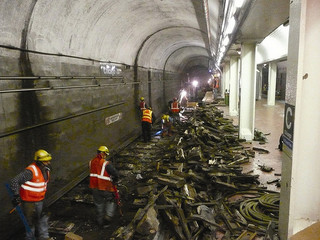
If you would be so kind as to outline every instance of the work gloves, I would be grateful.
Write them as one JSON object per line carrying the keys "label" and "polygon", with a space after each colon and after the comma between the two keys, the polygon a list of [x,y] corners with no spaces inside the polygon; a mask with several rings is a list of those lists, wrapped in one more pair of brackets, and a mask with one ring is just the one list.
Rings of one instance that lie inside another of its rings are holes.
{"label": "work gloves", "polygon": [[21,199],[19,195],[14,195],[12,201],[13,206],[15,207],[21,203]]}

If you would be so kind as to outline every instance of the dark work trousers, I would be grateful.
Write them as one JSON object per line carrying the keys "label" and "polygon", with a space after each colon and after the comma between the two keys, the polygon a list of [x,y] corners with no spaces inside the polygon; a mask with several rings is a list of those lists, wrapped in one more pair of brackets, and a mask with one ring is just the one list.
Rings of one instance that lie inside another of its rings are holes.
{"label": "dark work trousers", "polygon": [[144,142],[152,141],[151,140],[151,123],[144,121],[142,121],[142,134]]}
{"label": "dark work trousers", "polygon": [[40,202],[22,202],[22,208],[30,228],[32,232],[27,233],[25,239],[28,240],[35,239],[34,237],[37,230],[37,234],[41,240],[44,239],[49,239],[49,235],[48,230],[49,226],[48,225],[48,216],[44,215],[42,209],[43,211],[43,201],[38,201]]}
{"label": "dark work trousers", "polygon": [[105,190],[92,189],[94,203],[96,207],[96,214],[98,225],[101,226],[103,225],[105,220],[109,222],[114,215],[116,207],[114,199],[114,195],[112,192],[104,191]]}

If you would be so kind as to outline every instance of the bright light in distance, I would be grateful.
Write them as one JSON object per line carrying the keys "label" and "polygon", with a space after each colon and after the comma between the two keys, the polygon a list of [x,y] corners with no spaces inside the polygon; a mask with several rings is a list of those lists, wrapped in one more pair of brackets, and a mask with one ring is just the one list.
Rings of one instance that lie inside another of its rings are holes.
{"label": "bright light in distance", "polygon": [[198,85],[198,81],[194,80],[192,83],[193,87],[197,87]]}
{"label": "bright light in distance", "polygon": [[181,99],[185,97],[187,94],[188,93],[184,90],[182,90],[180,94],[181,98]]}
{"label": "bright light in distance", "polygon": [[211,78],[209,78],[208,83],[209,85],[211,82]]}

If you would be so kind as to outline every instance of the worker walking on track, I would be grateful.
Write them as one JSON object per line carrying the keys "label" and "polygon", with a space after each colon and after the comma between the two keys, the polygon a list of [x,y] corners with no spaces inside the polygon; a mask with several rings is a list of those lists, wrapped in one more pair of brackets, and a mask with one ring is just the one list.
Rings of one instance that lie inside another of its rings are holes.
{"label": "worker walking on track", "polygon": [[142,134],[144,142],[152,141],[151,140],[151,131],[152,125],[155,120],[155,117],[152,111],[152,109],[153,108],[149,107],[148,108],[144,110],[143,109],[141,122],[142,126]]}
{"label": "worker walking on track", "polygon": [[110,222],[115,213],[116,206],[115,201],[115,197],[114,192],[116,188],[114,187],[119,177],[118,172],[115,168],[110,161],[106,160],[109,153],[109,149],[105,146],[100,146],[97,151],[97,156],[89,162],[90,174],[90,184],[89,186],[92,190],[94,203],[96,207],[96,211],[97,223],[99,227],[102,227]]}
{"label": "worker walking on track", "polygon": [[51,168],[50,162],[52,158],[50,154],[46,151],[41,149],[36,151],[34,157],[34,162],[30,164],[27,168],[12,179],[10,183],[10,187],[13,193],[12,203],[15,207],[20,204],[21,204],[23,212],[31,231],[26,231],[26,240],[36,239],[36,233],[39,240],[45,240],[49,239],[48,226],[48,217],[43,212],[43,202],[47,189],[47,185],[49,181]]}

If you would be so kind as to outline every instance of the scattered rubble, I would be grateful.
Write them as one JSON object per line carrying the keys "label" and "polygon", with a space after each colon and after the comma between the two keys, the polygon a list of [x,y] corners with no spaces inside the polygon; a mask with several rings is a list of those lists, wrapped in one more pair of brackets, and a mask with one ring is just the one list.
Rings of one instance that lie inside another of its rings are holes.
{"label": "scattered rubble", "polygon": [[[259,175],[252,175],[252,171],[243,174],[241,164],[249,162],[254,157],[256,152],[266,154],[268,150],[243,146],[244,139],[238,139],[238,128],[232,124],[232,121],[223,117],[223,113],[212,104],[208,104],[204,107],[199,107],[184,113],[184,119],[174,129],[175,135],[163,138],[156,136],[148,143],[136,141],[112,158],[119,171],[121,178],[118,187],[120,194],[124,216],[119,216],[108,230],[102,229],[95,239],[112,239],[117,240],[128,239],[188,239],[192,240],[237,239],[277,239],[277,234],[279,203],[279,193],[266,190],[265,186],[260,188]],[[78,204],[84,204],[94,209],[92,198],[85,182],[84,188],[77,193],[64,196],[64,200]],[[74,227],[70,230],[81,236],[88,231],[98,231],[92,222],[88,217],[88,221],[79,228]],[[65,227],[59,230],[65,233],[68,226],[67,222]],[[162,127],[154,126],[154,133]],[[52,224],[51,231],[59,231]],[[280,178],[269,183],[280,183]]]}
{"label": "scattered rubble", "polygon": [[[274,223],[274,235],[276,235],[278,220],[279,194],[259,187],[258,175],[244,174],[240,165],[250,161],[255,155],[255,151],[268,154],[268,150],[257,148],[249,149],[242,146],[243,140],[239,140],[237,135],[238,131],[237,127],[232,125],[232,121],[223,117],[223,113],[211,104],[190,113],[188,120],[179,124],[175,136],[166,139],[154,140],[149,146],[138,142],[132,145],[116,157],[120,165],[138,162],[142,165],[140,184],[135,187],[134,199],[132,204],[141,206],[132,220],[128,225],[119,227],[113,234],[112,239],[155,239],[160,236],[166,236],[166,239],[253,239],[267,236],[269,223]],[[140,159],[140,151],[137,155],[137,149],[144,152]],[[130,162],[127,158],[129,151],[132,158]],[[124,174],[130,174],[131,169]],[[144,232],[140,226],[144,226]]]}

